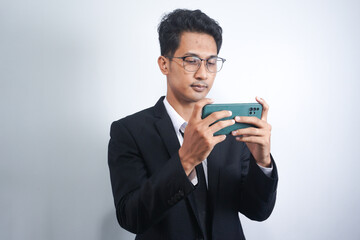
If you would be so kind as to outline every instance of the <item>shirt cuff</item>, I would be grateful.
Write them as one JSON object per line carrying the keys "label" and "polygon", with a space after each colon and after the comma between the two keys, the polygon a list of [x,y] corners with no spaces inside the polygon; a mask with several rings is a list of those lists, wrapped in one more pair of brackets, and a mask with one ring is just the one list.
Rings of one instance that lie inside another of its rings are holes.
{"label": "shirt cuff", "polygon": [[195,168],[194,168],[188,176],[188,178],[190,181],[194,186],[198,184],[198,180]]}
{"label": "shirt cuff", "polygon": [[[263,172],[267,177],[271,177],[272,172],[273,168],[272,162],[271,165],[269,168],[260,166],[261,165],[257,164]],[[191,173],[189,176],[190,178]]]}

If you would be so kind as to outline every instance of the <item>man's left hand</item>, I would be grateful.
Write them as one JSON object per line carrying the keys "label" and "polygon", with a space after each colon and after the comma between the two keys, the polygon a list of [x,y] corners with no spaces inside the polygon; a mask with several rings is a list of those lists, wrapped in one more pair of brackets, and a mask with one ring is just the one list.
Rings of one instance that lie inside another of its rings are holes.
{"label": "man's left hand", "polygon": [[271,167],[270,149],[271,125],[267,122],[267,118],[269,107],[267,103],[262,98],[256,97],[256,101],[263,106],[262,115],[261,120],[256,117],[251,117],[239,116],[235,117],[235,121],[239,123],[245,123],[254,125],[257,127],[252,127],[241,129],[236,130],[232,132],[232,135],[235,136],[237,141],[245,142],[258,165],[265,167]]}

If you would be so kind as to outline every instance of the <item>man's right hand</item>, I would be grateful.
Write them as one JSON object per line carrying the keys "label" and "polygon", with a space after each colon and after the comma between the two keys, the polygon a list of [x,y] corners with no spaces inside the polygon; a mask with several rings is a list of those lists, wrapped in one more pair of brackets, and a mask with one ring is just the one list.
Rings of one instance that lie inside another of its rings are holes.
{"label": "man's right hand", "polygon": [[188,176],[194,168],[205,159],[206,159],[216,144],[225,140],[226,135],[213,136],[213,134],[221,129],[232,125],[236,123],[234,119],[220,121],[212,125],[211,124],[220,119],[231,116],[231,112],[226,110],[222,111],[215,112],[211,114],[207,117],[203,119],[201,117],[203,107],[208,104],[214,102],[210,99],[205,98],[197,102],[194,107],[191,118],[190,119],[185,130],[183,143],[179,151],[179,155],[183,168]]}

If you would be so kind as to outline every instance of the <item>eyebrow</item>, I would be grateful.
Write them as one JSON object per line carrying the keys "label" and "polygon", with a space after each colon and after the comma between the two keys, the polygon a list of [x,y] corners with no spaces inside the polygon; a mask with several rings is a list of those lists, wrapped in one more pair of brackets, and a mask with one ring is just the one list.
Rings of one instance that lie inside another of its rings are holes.
{"label": "eyebrow", "polygon": [[[185,56],[195,56],[200,58],[200,56],[198,54],[190,52],[188,52],[183,55]],[[208,59],[214,57],[218,57],[218,55],[210,55],[210,56],[205,59]]]}

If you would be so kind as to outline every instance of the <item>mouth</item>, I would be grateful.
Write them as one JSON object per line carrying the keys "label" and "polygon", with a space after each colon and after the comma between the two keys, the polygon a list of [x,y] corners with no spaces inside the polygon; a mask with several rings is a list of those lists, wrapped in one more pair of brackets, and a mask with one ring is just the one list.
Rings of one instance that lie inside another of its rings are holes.
{"label": "mouth", "polygon": [[201,84],[195,83],[197,84],[193,83],[195,84],[190,85],[193,89],[194,90],[197,92],[202,92],[204,91],[209,87],[205,84]]}

